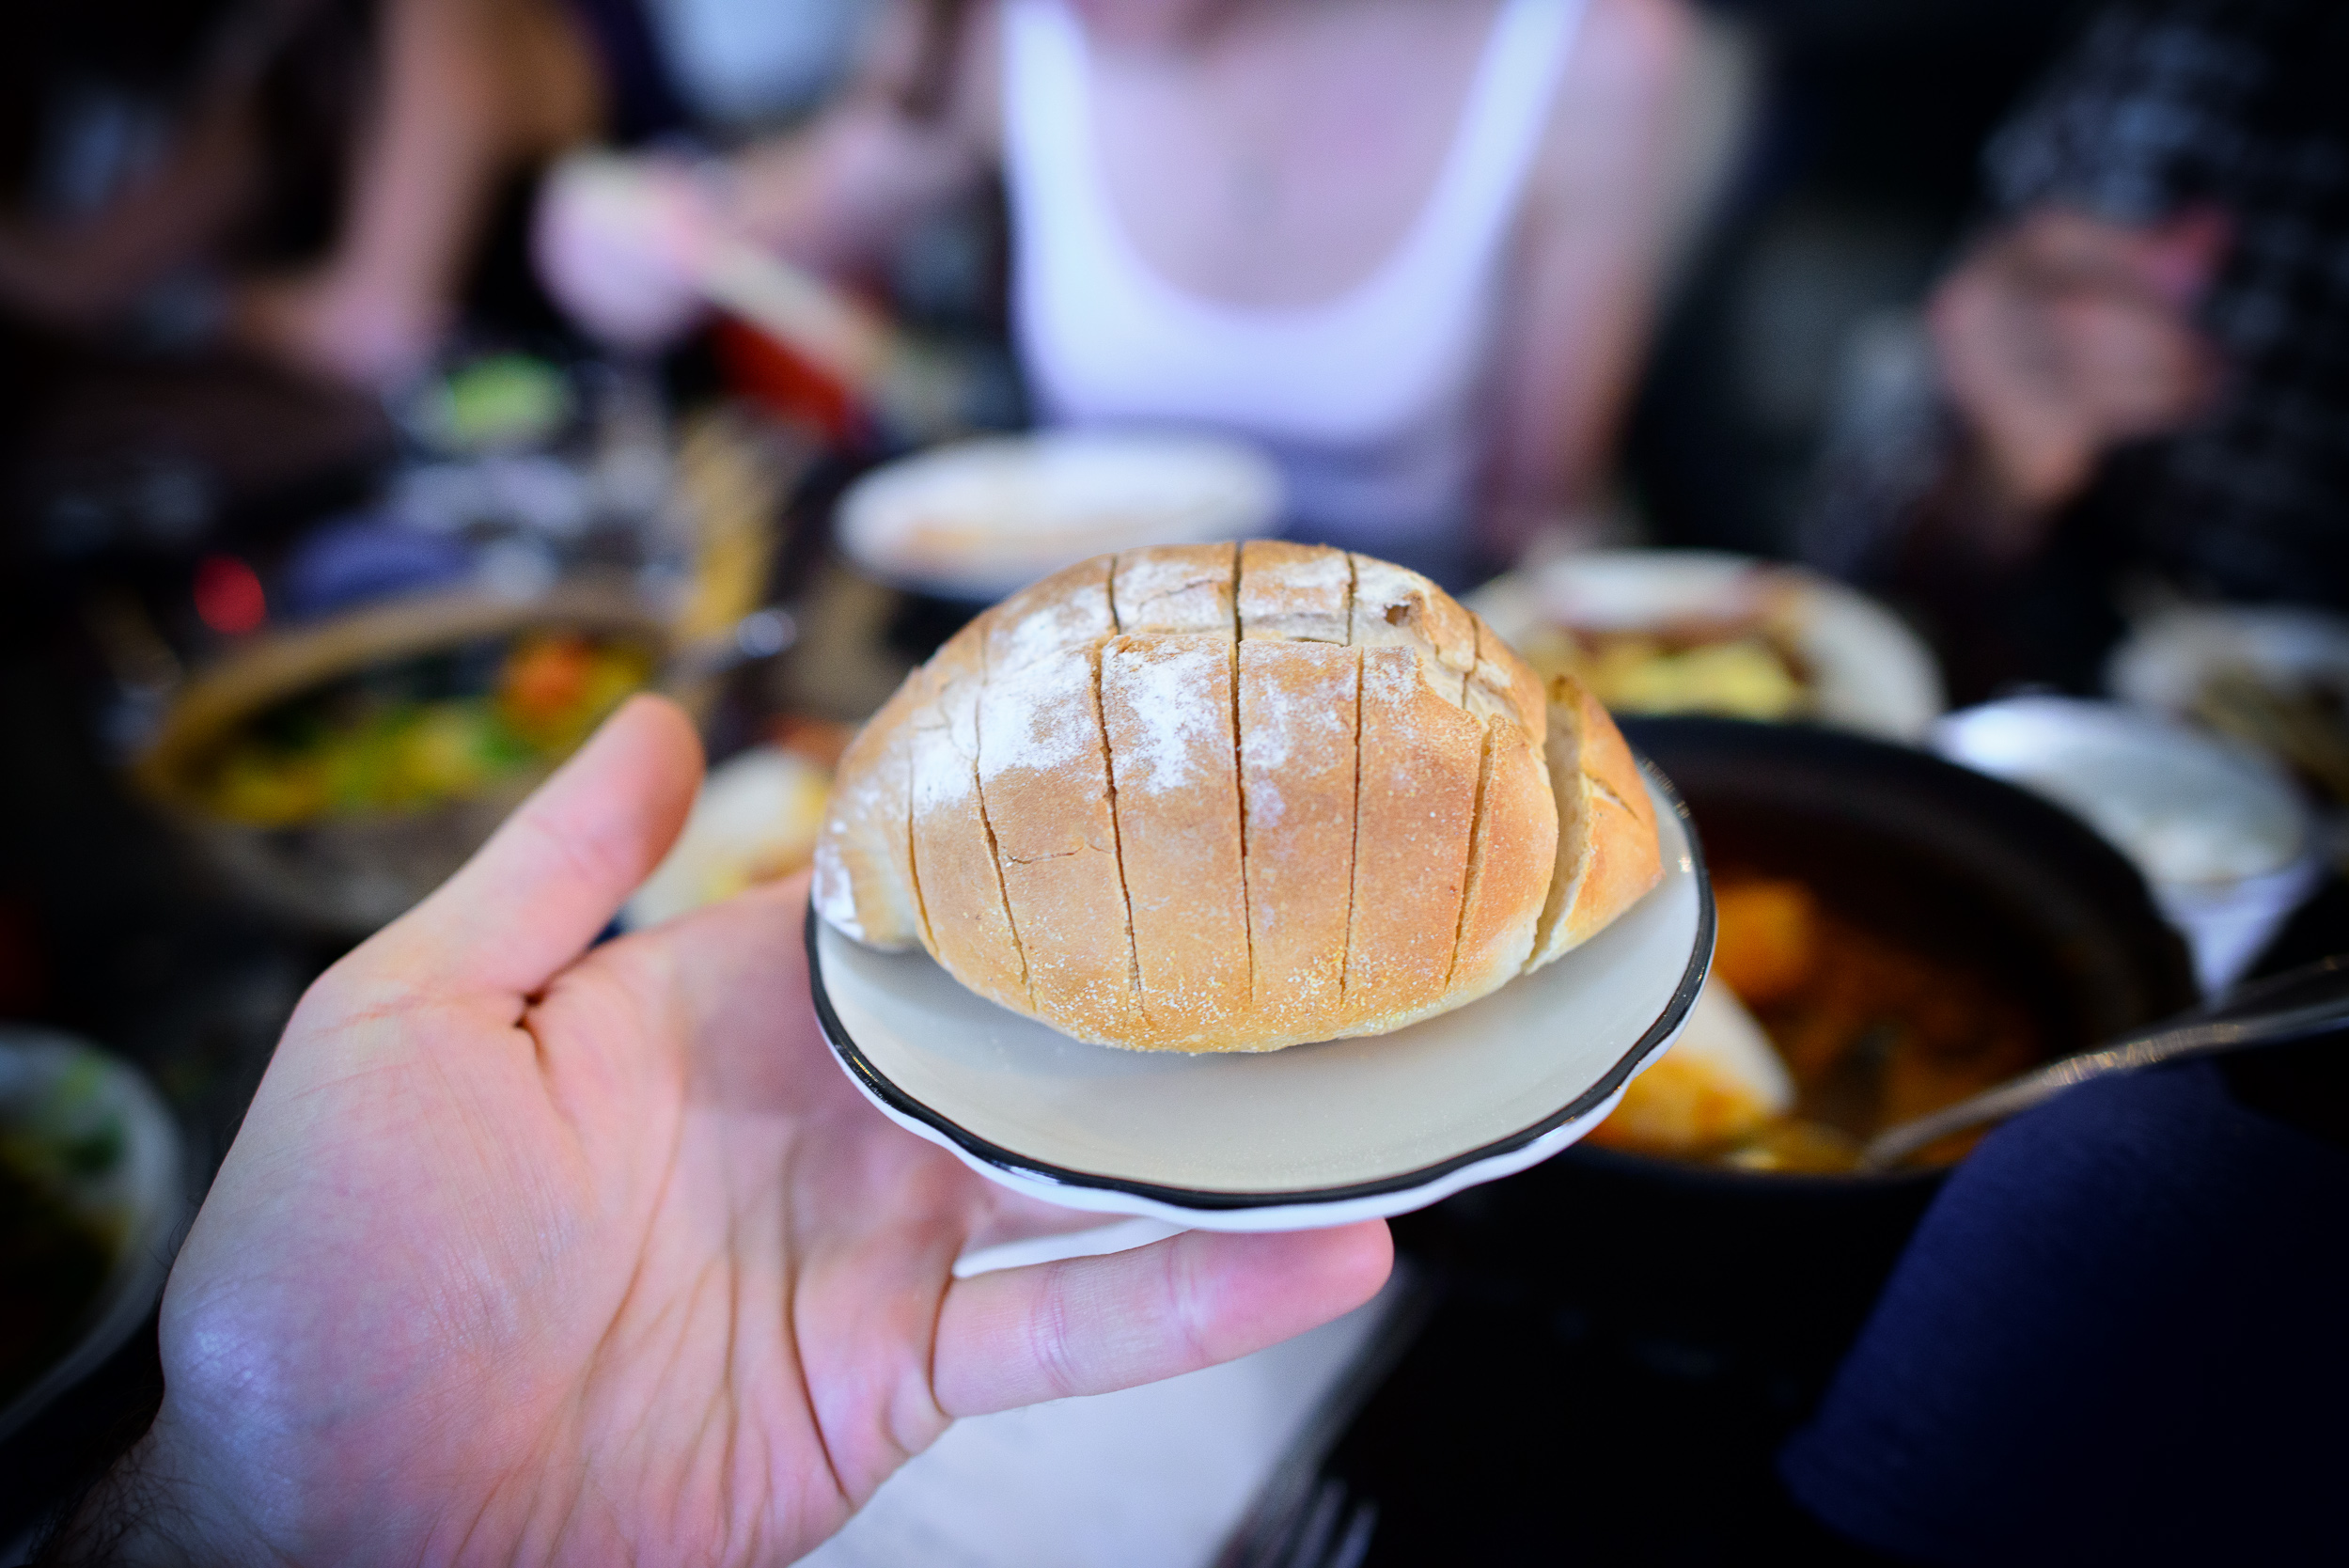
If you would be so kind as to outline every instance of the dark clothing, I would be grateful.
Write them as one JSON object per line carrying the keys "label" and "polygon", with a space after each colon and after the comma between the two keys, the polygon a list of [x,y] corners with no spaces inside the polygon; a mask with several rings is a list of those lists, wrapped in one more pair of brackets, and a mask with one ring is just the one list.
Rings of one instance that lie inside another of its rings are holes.
{"label": "dark clothing", "polygon": [[2201,325],[2222,352],[2229,376],[2218,407],[2192,430],[2113,451],[2089,491],[2060,517],[2039,558],[2011,566],[1982,559],[1971,532],[1984,498],[1969,494],[1963,434],[1922,326],[1887,334],[1872,354],[1859,356],[1820,467],[1818,493],[1801,525],[1801,554],[1813,564],[1903,603],[1933,630],[1957,702],[1978,701],[2021,682],[2093,692],[2121,619],[2115,606],[2148,573],[2198,599],[2349,606],[2349,8],[2331,0],[2144,0],[2106,9],[1993,141],[1984,159],[1992,216],[2004,221],[2051,205],[2135,225],[2208,205],[2229,215],[2232,243],[2201,309]]}
{"label": "dark clothing", "polygon": [[2349,604],[2349,7],[2306,0],[2178,0],[2110,10],[1992,146],[1986,159],[1993,199],[2006,213],[2054,203],[2122,223],[2149,223],[2193,205],[2213,204],[2232,217],[2232,246],[2203,310],[2203,323],[2228,358],[2232,384],[2215,417],[2144,454],[2151,472],[2125,479],[2142,502],[2136,531],[2145,556],[2189,589],[2213,597]]}
{"label": "dark clothing", "polygon": [[2338,1492],[2349,1448],[2349,1259],[2341,1222],[2349,1210],[2349,1152],[2244,1106],[2208,1062],[2087,1085],[1994,1133],[1955,1173],[1922,1224],[1814,1420],[1783,1451],[1780,1469],[1795,1496],[1827,1523],[1879,1550],[1930,1564],[2338,1561],[2349,1535]]}

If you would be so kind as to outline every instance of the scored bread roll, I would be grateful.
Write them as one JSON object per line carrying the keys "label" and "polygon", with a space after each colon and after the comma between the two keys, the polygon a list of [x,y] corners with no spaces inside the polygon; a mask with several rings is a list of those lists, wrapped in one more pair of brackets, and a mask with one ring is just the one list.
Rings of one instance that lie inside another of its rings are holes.
{"label": "scored bread roll", "polygon": [[1250,1051],[1389,1030],[1475,999],[1589,938],[1661,879],[1654,816],[1635,761],[1605,711],[1570,679],[1547,688],[1487,625],[1427,579],[1385,562],[1322,547],[1253,541],[1127,551],[1057,572],[979,616],[911,676],[845,753],[816,857],[815,908],[841,933],[883,949],[921,946],[971,990],[1080,1039],[1138,1050]]}

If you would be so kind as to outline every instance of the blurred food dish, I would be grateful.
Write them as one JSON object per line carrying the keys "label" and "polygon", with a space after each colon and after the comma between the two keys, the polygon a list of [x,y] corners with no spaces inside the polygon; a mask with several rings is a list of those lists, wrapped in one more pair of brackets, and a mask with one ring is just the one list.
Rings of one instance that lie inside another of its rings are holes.
{"label": "blurred food dish", "polygon": [[[1717,934],[1714,973],[1708,987],[1714,1029],[1693,1029],[1662,1062],[1634,1082],[1619,1110],[1591,1136],[1595,1145],[1671,1157],[1710,1159],[1746,1170],[1848,1172],[1875,1131],[1952,1104],[2025,1070],[2046,1055],[2028,1011],[1990,969],[1893,937],[1831,906],[1806,880],[1724,869],[1715,877]],[[1925,1163],[1950,1163],[1971,1149],[1971,1137],[1928,1150]]]}
{"label": "blurred food dish", "polygon": [[142,1076],[123,1061],[61,1034],[17,1026],[0,1026],[0,1439],[4,1439],[113,1354],[142,1322],[161,1291],[188,1207],[180,1137],[169,1112]]}
{"label": "blurred food dish", "polygon": [[1468,602],[1542,673],[1575,672],[1612,709],[1624,713],[1703,713],[1767,721],[1809,720],[1903,741],[1918,741],[1946,704],[1938,671],[1924,643],[1887,609],[1839,584],[1799,568],[1709,552],[1625,550],[1585,552],[1504,576],[1470,596]]}
{"label": "blurred food dish", "polygon": [[678,842],[624,909],[623,921],[638,930],[732,896],[751,886],[787,876],[809,862],[831,784],[828,771],[796,750],[763,745],[737,755],[710,772]]}
{"label": "blurred food dish", "polygon": [[284,827],[330,818],[409,812],[483,793],[514,778],[540,774],[572,750],[623,697],[646,684],[652,674],[650,651],[641,639],[550,629],[526,632],[502,643],[491,638],[369,666],[255,713],[227,739],[193,781],[203,807],[227,821]]}
{"label": "blurred food dish", "polygon": [[1269,462],[1245,444],[1212,437],[1124,431],[1057,431],[959,442],[885,465],[857,481],[839,502],[837,534],[845,554],[867,572],[896,586],[950,600],[990,602],[1049,573],[1098,555],[1127,548],[1261,537],[1274,529],[1283,509],[1279,476]]}
{"label": "blurred food dish", "polygon": [[2171,610],[2139,625],[2116,651],[2107,669],[2107,687],[2122,701],[2190,719],[2273,755],[2336,810],[2349,809],[2349,619],[2311,608],[2208,606]]}
{"label": "blurred food dish", "polygon": [[2320,879],[2324,869],[2313,821],[2288,776],[2258,752],[2213,738],[2152,713],[2106,703],[2055,698],[2027,698],[1988,704],[1950,715],[1934,728],[1934,748],[1960,762],[2041,792],[2076,813],[2122,851],[2145,875],[2163,912],[2188,938],[2204,992],[2216,995],[2240,977]]}
{"label": "blurred food dish", "polygon": [[1598,1146],[1667,1154],[1699,1154],[1740,1144],[1792,1110],[1796,1093],[1792,1079],[1766,1034],[1717,973],[1708,978],[1681,1037],[1631,1083],[1621,1103],[1589,1137]]}
{"label": "blurred food dish", "polygon": [[388,602],[312,627],[258,636],[182,687],[134,770],[137,780],[248,897],[292,918],[341,932],[368,932],[401,912],[453,870],[515,803],[630,692],[656,682],[669,661],[669,633],[627,588],[579,585],[519,602],[470,591]]}
{"label": "blurred food dish", "polygon": [[[1846,1177],[1868,1136],[2191,1001],[2183,955],[2126,861],[2075,819],[2032,796],[1921,752],[1814,729],[1680,717],[1628,723],[1634,743],[1671,760],[1704,843],[1715,885],[1717,933],[1713,974],[1684,1042],[1632,1083],[1621,1108],[1589,1138],[1592,1150],[1700,1163],[1725,1173],[1894,1182],[1918,1176]],[[1926,1167],[1959,1159],[1971,1144],[1955,1140],[1928,1152]]]}

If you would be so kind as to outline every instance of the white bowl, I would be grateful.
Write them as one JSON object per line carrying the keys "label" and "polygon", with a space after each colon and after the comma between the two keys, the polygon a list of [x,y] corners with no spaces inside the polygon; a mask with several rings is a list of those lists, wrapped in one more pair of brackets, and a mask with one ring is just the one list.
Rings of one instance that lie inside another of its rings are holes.
{"label": "white bowl", "polygon": [[993,601],[1066,566],[1121,548],[1257,538],[1276,526],[1282,509],[1281,482],[1270,462],[1246,445],[1216,437],[1147,432],[1070,430],[958,442],[887,464],[860,478],[842,497],[836,534],[846,555],[869,573],[897,586],[953,599]]}
{"label": "white bowl", "polygon": [[885,954],[858,946],[809,914],[807,934],[818,1013],[845,1072],[885,1114],[1001,1184],[1061,1206],[1227,1231],[1300,1230],[1403,1213],[1535,1164],[1582,1137],[1615,1106],[1630,1078],[1662,1052],[1682,1029],[1711,963],[1713,904],[1695,840],[1678,803],[1652,771],[1666,871],[1663,883],[1584,947],[1477,1002],[1386,1035],[1303,1045],[1258,1056],[1130,1053],[1077,1042],[967,991],[924,953]]}
{"label": "white bowl", "polygon": [[2120,700],[2182,716],[2190,713],[2205,681],[2230,667],[2285,682],[2321,680],[2349,688],[2349,619],[2317,610],[2284,606],[2199,606],[2179,608],[2149,619],[2117,647],[2106,666],[2106,686]]}
{"label": "white bowl", "polygon": [[1990,703],[1950,715],[1934,727],[1933,746],[1950,759],[2044,794],[2089,823],[2138,866],[2166,917],[2187,938],[2204,993],[2219,994],[2239,978],[2319,880],[2323,869],[2312,818],[2289,780],[2262,756],[2139,709],[2064,698],[2034,697]]}
{"label": "white bowl", "polygon": [[1738,615],[1757,608],[1762,592],[1783,590],[1793,595],[1797,647],[1812,676],[1815,718],[1823,723],[1904,743],[1918,743],[1947,702],[1937,666],[1927,645],[1890,611],[1843,585],[1801,568],[1726,553],[1663,550],[1600,550],[1577,553],[1497,579],[1469,596],[1469,602],[1505,639],[1517,643],[1545,624],[1594,629],[1635,630],[1677,620]]}
{"label": "white bowl", "polygon": [[82,1317],[79,1336],[66,1353],[0,1409],[0,1440],[21,1429],[46,1405],[101,1365],[138,1328],[156,1301],[190,1217],[180,1140],[173,1117],[142,1074],[122,1060],[60,1033],[18,1026],[0,1026],[0,1131],[12,1140],[62,1144],[96,1137],[117,1151],[110,1160],[77,1174],[60,1199],[115,1237],[114,1266]]}

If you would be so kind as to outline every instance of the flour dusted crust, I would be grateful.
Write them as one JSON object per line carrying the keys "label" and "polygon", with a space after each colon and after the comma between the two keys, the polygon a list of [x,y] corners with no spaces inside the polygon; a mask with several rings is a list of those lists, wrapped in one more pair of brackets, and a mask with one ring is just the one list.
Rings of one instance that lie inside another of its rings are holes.
{"label": "flour dusted crust", "polygon": [[1136,1043],[1199,1050],[1253,1026],[1248,912],[1244,880],[1242,808],[1235,738],[1235,644],[1224,635],[1141,633],[1118,636],[1104,647],[1101,698],[1116,794],[1117,834],[1124,876],[1141,1015]]}
{"label": "flour dusted crust", "polygon": [[1472,1000],[1587,939],[1661,879],[1654,820],[1635,762],[1605,713],[1571,681],[1547,688],[1483,622],[1423,577],[1369,557],[1277,541],[1137,550],[1092,560],[1033,585],[976,619],[910,678],[845,755],[818,855],[817,911],[843,933],[881,948],[921,944],[972,990],[1078,1038],[1134,1049],[1261,1051],[1318,1039],[1380,1033]]}
{"label": "flour dusted crust", "polygon": [[903,950],[921,939],[920,911],[915,903],[911,832],[912,716],[924,698],[929,671],[920,668],[912,673],[843,753],[814,856],[813,897],[819,913],[833,926],[869,945],[885,950]]}
{"label": "flour dusted crust", "polygon": [[[916,677],[923,682],[922,697],[910,716],[909,861],[922,944],[963,983],[1007,1006],[1026,1008],[1028,996],[1026,964],[1009,917],[996,840],[979,785],[979,707],[984,682],[984,637],[975,626],[956,635]],[[845,759],[835,791],[847,784]]]}

